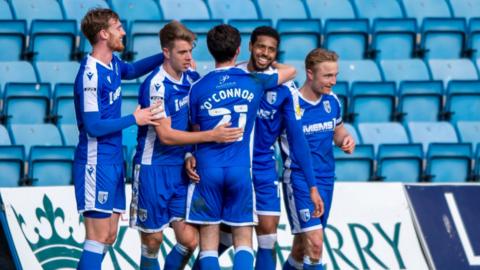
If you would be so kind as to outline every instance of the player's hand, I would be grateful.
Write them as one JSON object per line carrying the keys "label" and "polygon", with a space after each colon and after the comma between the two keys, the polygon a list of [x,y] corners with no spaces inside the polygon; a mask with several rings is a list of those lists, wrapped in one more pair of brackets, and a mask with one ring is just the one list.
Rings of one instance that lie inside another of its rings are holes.
{"label": "player's hand", "polygon": [[153,125],[155,126],[159,124],[154,121],[162,118],[161,114],[164,110],[160,103],[157,103],[147,108],[141,109],[141,108],[139,104],[133,114],[135,118],[136,122],[136,124],[140,126],[147,125]]}
{"label": "player's hand", "polygon": [[243,136],[243,128],[230,128],[231,123],[225,123],[221,125],[220,125],[211,131],[212,141],[219,143],[229,143],[237,141],[239,138]]}
{"label": "player's hand", "polygon": [[339,148],[343,149],[341,150],[348,154],[352,154],[355,148],[355,142],[352,136],[348,135],[347,134],[343,140],[341,147]]}
{"label": "player's hand", "polygon": [[310,187],[310,197],[314,205],[314,210],[311,216],[317,218],[323,215],[324,211],[324,204],[322,199],[320,195],[319,194],[318,190],[316,187],[312,187],[311,189]]}
{"label": "player's hand", "polygon": [[196,171],[196,160],[194,156],[191,156],[185,159],[185,169],[188,176],[191,180],[192,182],[197,183],[200,181],[200,178]]}
{"label": "player's hand", "polygon": [[190,67],[192,68],[190,69],[196,70],[197,66],[195,61],[194,60],[193,58],[191,61]]}

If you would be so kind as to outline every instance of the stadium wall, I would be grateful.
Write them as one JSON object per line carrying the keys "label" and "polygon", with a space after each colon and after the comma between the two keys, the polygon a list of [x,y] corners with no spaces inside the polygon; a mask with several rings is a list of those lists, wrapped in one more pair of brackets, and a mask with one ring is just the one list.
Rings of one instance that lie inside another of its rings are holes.
{"label": "stadium wall", "polygon": [[[480,269],[480,209],[480,185],[405,185],[398,183],[352,183],[338,182],[335,187],[333,207],[325,233],[324,258],[325,269]],[[82,220],[77,214],[74,199],[74,191],[72,186],[64,187],[36,187],[4,188],[0,189],[0,195],[3,203],[0,217],[17,269],[63,269],[75,268],[81,253],[85,232]],[[138,233],[128,227],[128,212],[121,217],[118,240],[108,253],[103,265],[102,269],[137,269],[140,256]],[[292,237],[286,216],[283,210],[279,230],[279,239],[276,249],[278,257],[278,270],[289,254]],[[159,260],[163,264],[163,258],[175,243],[172,229],[167,229]],[[231,248],[221,259],[222,268],[231,269],[233,253]],[[131,187],[127,185],[127,201],[130,200]],[[193,265],[193,258],[188,264]]]}

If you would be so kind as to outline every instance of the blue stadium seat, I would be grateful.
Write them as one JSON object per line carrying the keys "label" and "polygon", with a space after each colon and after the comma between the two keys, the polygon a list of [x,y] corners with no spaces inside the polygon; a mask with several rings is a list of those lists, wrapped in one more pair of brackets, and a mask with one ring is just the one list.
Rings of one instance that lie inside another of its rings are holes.
{"label": "blue stadium seat", "polygon": [[0,147],[0,170],[2,173],[2,177],[0,181],[0,187],[15,187],[19,186],[23,184],[24,170],[24,164],[25,160],[24,147],[21,145],[12,146],[2,145]]}
{"label": "blue stadium seat", "polygon": [[427,160],[426,173],[428,178],[433,182],[464,182],[470,179],[471,175],[471,167],[472,149],[471,144],[464,144],[460,143],[456,144],[451,144],[443,143],[441,144],[431,144],[427,153]]}
{"label": "blue stadium seat", "polygon": [[479,111],[480,105],[480,81],[457,81],[455,80],[450,82],[447,88],[446,102],[445,109],[450,116],[450,122],[463,121],[480,121],[480,115]]}
{"label": "blue stadium seat", "polygon": [[398,1],[394,0],[353,0],[354,6],[357,12],[358,18],[365,18],[369,19],[371,26],[376,18],[403,18],[404,16],[402,9]]}
{"label": "blue stadium seat", "polygon": [[210,17],[207,5],[204,1],[200,0],[159,0],[161,8],[163,12],[164,19],[172,20],[173,19],[177,20],[190,19],[210,19]]}
{"label": "blue stadium seat", "polygon": [[8,1],[6,0],[0,0],[0,20],[12,20],[14,17],[12,12]]}
{"label": "blue stadium seat", "polygon": [[26,28],[26,20],[0,20],[0,61],[18,61],[22,59],[24,55],[25,50]]}
{"label": "blue stadium seat", "polygon": [[352,19],[356,18],[354,9],[351,4],[350,0],[306,0],[305,2],[311,18],[320,19],[325,22],[330,19]]}
{"label": "blue stadium seat", "polygon": [[60,133],[58,129],[55,125],[51,124],[13,124],[8,127],[11,139],[14,145],[24,145],[25,147],[26,155],[28,155],[30,151],[31,146],[37,145],[54,146],[62,146],[62,139]]}
{"label": "blue stadium seat", "polygon": [[11,145],[11,140],[7,130],[4,125],[0,125],[0,145]]}
{"label": "blue stadium seat", "polygon": [[127,154],[130,154],[136,147],[137,143],[137,139],[138,127],[134,125],[122,130],[122,142],[123,146],[127,148]]}
{"label": "blue stadium seat", "polygon": [[26,20],[28,25],[30,26],[30,22],[34,19],[59,20],[63,19],[60,3],[56,0],[15,0],[11,2],[16,19]]}
{"label": "blue stadium seat", "polygon": [[466,40],[465,31],[466,33],[466,26],[465,19],[461,18],[450,19],[430,18],[425,18],[422,29],[422,34],[421,47],[425,59],[446,59],[459,58],[463,57]]}
{"label": "blue stadium seat", "polygon": [[480,69],[479,61],[480,57],[480,18],[474,18],[470,20],[469,31],[469,36],[468,49],[472,50],[471,51],[473,61],[477,60],[477,67],[480,73]]}
{"label": "blue stadium seat", "polygon": [[354,82],[361,81],[373,82],[377,82],[382,81],[382,76],[381,78],[380,72],[375,62],[371,60],[343,60],[341,59],[338,61],[339,65],[339,73],[337,77],[337,81],[347,81],[350,85]]}
{"label": "blue stadium seat", "polygon": [[432,59],[428,61],[428,65],[432,75],[432,79],[437,80],[443,80],[444,86],[446,88],[450,80],[478,80],[478,75],[474,65],[470,59]]}
{"label": "blue stadium seat", "polygon": [[307,19],[308,15],[305,9],[304,3],[300,0],[278,0],[274,1],[268,0],[256,0],[257,6],[262,19],[271,19],[275,26],[279,19]]}
{"label": "blue stadium seat", "polygon": [[122,116],[125,115],[132,114],[135,110],[138,105],[138,95],[141,83],[123,83],[122,86],[122,109],[121,107]]}
{"label": "blue stadium seat", "polygon": [[352,84],[351,93],[350,113],[352,113],[353,121],[355,124],[363,122],[385,122],[392,121],[394,117],[395,107],[395,84],[392,82],[357,82]]}
{"label": "blue stadium seat", "polygon": [[[33,20],[32,23],[30,33],[30,41],[29,52],[34,61],[68,61],[72,59],[74,55],[76,42],[77,28],[76,21],[72,20]],[[53,51],[52,48],[56,48]]]}
{"label": "blue stadium seat", "polygon": [[332,89],[332,90],[340,101],[340,102],[342,106],[342,112],[343,120],[349,122],[347,112],[349,105],[349,86],[347,82],[339,81],[338,80],[336,84]]}
{"label": "blue stadium seat", "polygon": [[324,33],[324,38],[323,47],[335,51],[339,56],[340,54],[342,60],[357,60],[366,58],[367,55],[368,43],[369,23],[367,19],[358,19],[354,20],[346,19],[332,19],[325,22]]}
{"label": "blue stadium seat", "polygon": [[138,60],[151,55],[157,53],[161,51],[159,36],[159,31],[169,22],[162,20],[137,20],[132,22],[129,33],[128,51],[127,53],[132,60]]}
{"label": "blue stadium seat", "polygon": [[36,75],[33,66],[29,62],[23,61],[9,61],[5,62],[0,62],[0,86],[4,86],[10,82],[22,82],[33,83],[37,82]]}
{"label": "blue stadium seat", "polygon": [[33,186],[49,186],[68,185],[73,184],[73,163],[75,148],[68,146],[33,146],[31,149],[29,159],[29,169],[28,176],[29,180]]}
{"label": "blue stadium seat", "polygon": [[335,164],[335,175],[336,181],[368,181],[372,178],[373,172],[374,154],[372,145],[357,145],[354,153],[350,155],[345,153],[337,147],[334,148]]}
{"label": "blue stadium seat", "polygon": [[78,62],[69,61],[63,62],[40,62],[36,62],[35,65],[38,76],[40,82],[45,83],[50,83],[53,89],[57,83],[72,83],[75,81],[76,75],[78,71],[80,66]]}
{"label": "blue stadium seat", "polygon": [[213,61],[213,58],[210,53],[207,46],[207,37],[206,33],[199,33],[198,35],[197,33],[197,38],[196,45],[192,52],[193,57],[197,62],[200,61]]}
{"label": "blue stadium seat", "polygon": [[414,57],[416,50],[416,39],[417,27],[415,19],[381,19],[379,18],[374,21],[372,32],[372,37],[373,37],[371,46],[376,60],[393,59],[406,59]]}
{"label": "blue stadium seat", "polygon": [[422,60],[418,59],[391,59],[383,60],[379,62],[384,80],[387,81],[395,81],[398,88],[402,81],[426,81],[430,80],[430,75],[428,69],[426,65]]}
{"label": "blue stadium seat", "polygon": [[385,122],[381,123],[359,123],[357,126],[363,144],[372,144],[376,153],[380,145],[389,144],[408,144],[409,142],[408,136],[404,128],[401,124],[394,122]]}
{"label": "blue stadium seat", "polygon": [[409,122],[432,122],[440,120],[442,111],[442,105],[443,85],[441,81],[405,81],[400,84],[398,94],[399,98],[398,109],[398,115],[404,123]]}
{"label": "blue stadium seat", "polygon": [[348,123],[344,123],[344,127],[346,128],[348,132],[352,137],[357,145],[361,144],[362,142],[360,137],[357,131],[354,126]]}
{"label": "blue stadium seat", "polygon": [[226,20],[237,19],[258,19],[259,17],[255,5],[252,1],[248,0],[234,0],[230,1],[218,0],[207,0],[208,5],[210,9],[212,19],[222,19]]}
{"label": "blue stadium seat", "polygon": [[442,121],[440,122],[411,122],[407,123],[407,131],[409,135],[410,142],[415,143],[422,143],[424,152],[427,152],[429,144],[434,143],[457,143],[458,141],[456,133],[454,128],[451,123]]}
{"label": "blue stadium seat", "polygon": [[422,178],[422,167],[423,153],[421,144],[384,144],[379,146],[377,157],[377,168],[376,179],[388,182],[396,181],[397,182],[419,182]]}
{"label": "blue stadium seat", "polygon": [[228,21],[228,24],[238,29],[241,36],[240,53],[237,59],[237,62],[246,61],[250,58],[249,46],[251,34],[254,30],[256,28],[260,26],[272,26],[272,21],[268,19],[249,20],[247,19],[233,19]]}
{"label": "blue stadium seat", "polygon": [[79,30],[80,28],[81,21],[87,12],[87,11],[93,8],[109,8],[108,3],[104,0],[61,0],[62,5],[66,19],[71,19],[76,20]]}
{"label": "blue stadium seat", "polygon": [[189,29],[195,33],[204,34],[205,34],[214,27],[223,23],[224,22],[220,19],[184,19],[186,20],[182,20],[182,23]]}
{"label": "blue stadium seat", "polygon": [[158,4],[155,0],[109,0],[110,5],[113,10],[118,13],[121,19],[127,21],[126,25],[123,26],[127,29],[129,29],[131,23],[136,20],[159,20],[163,19]]}
{"label": "blue stadium seat", "polygon": [[405,12],[406,17],[411,17],[416,18],[419,26],[422,25],[423,18],[431,17],[450,18],[451,16],[450,10],[447,3],[443,0],[403,0],[403,4]]}
{"label": "blue stadium seat", "polygon": [[49,114],[50,100],[50,84],[20,83],[9,83],[5,86],[4,99],[4,112],[7,124],[40,124],[45,122]]}
{"label": "blue stadium seat", "polygon": [[478,1],[472,0],[448,0],[450,3],[450,5],[453,17],[460,18],[464,18],[468,20],[469,20],[474,17],[479,17],[478,8]]}
{"label": "blue stadium seat", "polygon": [[285,33],[302,33],[309,32],[321,34],[321,21],[318,19],[279,19],[277,23],[276,29],[280,34]]}
{"label": "blue stadium seat", "polygon": [[79,138],[79,133],[78,128],[76,124],[60,124],[59,127],[62,137],[64,145],[69,146],[75,146],[78,144]]}
{"label": "blue stadium seat", "polygon": [[474,151],[479,150],[477,145],[479,145],[480,143],[480,121],[458,121],[456,124],[457,133],[461,143],[471,143]]}
{"label": "blue stadium seat", "polygon": [[53,100],[52,115],[54,118],[54,122],[59,125],[64,124],[76,124],[76,118],[74,106],[74,87],[73,83],[68,84],[64,83],[61,83],[56,85],[53,95]]}
{"label": "blue stadium seat", "polygon": [[303,33],[283,33],[279,35],[281,40],[280,45],[280,58],[282,62],[287,62],[290,60],[296,60],[303,61],[308,53],[312,50],[319,47],[320,43],[319,34],[314,32],[307,32]]}

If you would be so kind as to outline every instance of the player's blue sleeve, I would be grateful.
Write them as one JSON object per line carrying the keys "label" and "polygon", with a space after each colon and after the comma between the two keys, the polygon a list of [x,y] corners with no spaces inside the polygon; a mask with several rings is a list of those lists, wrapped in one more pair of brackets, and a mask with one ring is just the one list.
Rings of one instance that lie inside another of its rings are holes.
{"label": "player's blue sleeve", "polygon": [[298,101],[298,95],[293,91],[298,91],[295,89],[291,89],[292,96],[290,94],[283,104],[282,116],[283,122],[286,129],[287,139],[291,145],[290,152],[301,165],[301,169],[302,169],[309,187],[316,187],[316,182],[311,155],[305,153],[310,153],[310,149],[302,127],[300,109]]}
{"label": "player's blue sleeve", "polygon": [[98,137],[110,134],[116,132],[120,131],[136,123],[134,115],[130,115],[115,119],[101,119],[100,112],[84,112],[83,117],[85,128],[87,132],[90,137]]}
{"label": "player's blue sleeve", "polygon": [[342,106],[340,101],[336,95],[332,93],[331,95],[335,98],[335,104],[337,107],[336,121],[336,126],[337,126],[343,123],[342,114]]}
{"label": "player's blue sleeve", "polygon": [[124,117],[113,119],[102,119],[99,108],[100,108],[100,94],[103,89],[103,85],[102,78],[99,78],[97,72],[89,67],[87,67],[83,75],[83,79],[78,81],[76,87],[77,94],[80,98],[81,110],[82,117],[85,128],[89,136],[94,137],[102,136],[119,131],[136,123],[134,115],[129,115]]}
{"label": "player's blue sleeve", "polygon": [[279,85],[278,80],[278,74],[275,70],[275,72],[269,73],[255,73],[256,78],[261,82],[263,89],[271,89],[276,87]]}
{"label": "player's blue sleeve", "polygon": [[118,61],[120,64],[121,73],[122,79],[134,79],[142,76],[151,71],[163,63],[164,57],[162,53],[160,53],[155,55],[142,59],[133,63],[129,63],[122,61]]}

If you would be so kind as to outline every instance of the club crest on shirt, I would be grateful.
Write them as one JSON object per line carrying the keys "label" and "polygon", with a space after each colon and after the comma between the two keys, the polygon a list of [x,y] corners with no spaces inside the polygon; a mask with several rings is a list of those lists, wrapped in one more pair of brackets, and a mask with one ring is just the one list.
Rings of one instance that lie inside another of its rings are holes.
{"label": "club crest on shirt", "polygon": [[326,112],[329,113],[331,112],[331,108],[330,103],[327,99],[326,101],[323,101],[323,106]]}
{"label": "club crest on shirt", "polygon": [[107,202],[108,198],[108,192],[103,191],[99,191],[98,193],[98,197],[97,199],[100,204],[105,204]]}
{"label": "club crest on shirt", "polygon": [[145,222],[147,220],[148,212],[146,209],[139,208],[138,211],[138,216],[140,220],[140,221]]}
{"label": "club crest on shirt", "polygon": [[309,221],[311,216],[310,213],[309,209],[302,209],[298,212],[300,212],[300,216],[302,220],[302,221],[307,222]]}
{"label": "club crest on shirt", "polygon": [[277,98],[277,93],[272,91],[268,91],[270,92],[266,92],[266,99],[269,104],[274,104],[276,102]]}

